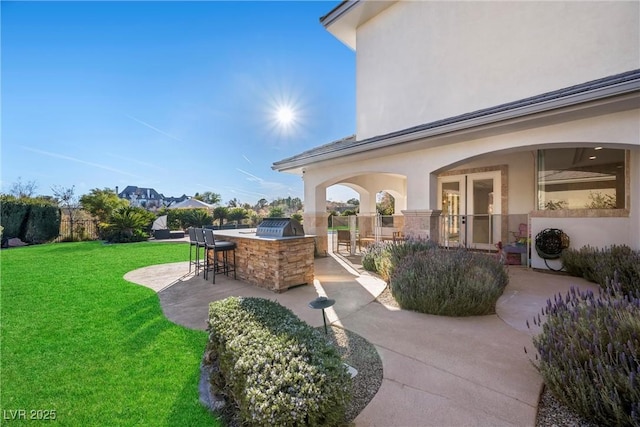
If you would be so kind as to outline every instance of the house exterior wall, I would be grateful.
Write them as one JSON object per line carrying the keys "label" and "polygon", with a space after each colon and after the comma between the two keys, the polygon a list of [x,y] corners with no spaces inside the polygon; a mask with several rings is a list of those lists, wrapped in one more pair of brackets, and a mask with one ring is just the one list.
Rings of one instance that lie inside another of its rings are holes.
{"label": "house exterior wall", "polygon": [[[539,257],[533,246],[536,235],[541,231],[547,228],[561,229],[570,239],[570,247],[576,249],[587,245],[600,248],[613,245],[627,245],[638,249],[637,238],[633,239],[631,222],[638,219],[636,214],[635,219],[629,218],[557,218],[531,218],[531,235],[532,239],[531,264],[533,268],[547,269],[543,259]],[[549,266],[554,269],[561,268],[561,260],[548,260]]]}
{"label": "house exterior wall", "polygon": [[[607,224],[588,236],[591,246],[601,246],[610,242],[625,243],[640,249],[640,153],[639,110],[631,110],[578,120],[542,125],[530,129],[509,131],[488,137],[463,139],[459,142],[439,144],[437,140],[431,140],[429,148],[383,153],[375,157],[368,154],[349,156],[309,165],[304,175],[305,187],[305,203],[315,201],[314,209],[305,214],[305,229],[326,239],[326,227],[318,232],[311,228],[314,212],[318,219],[314,224],[326,224],[319,207],[323,203],[326,187],[337,182],[349,181],[349,177],[377,174],[390,174],[406,177],[406,198],[405,223],[407,227],[417,221],[422,229],[433,219],[433,211],[437,209],[437,175],[453,169],[477,168],[502,165],[507,165],[509,187],[507,205],[509,214],[527,214],[535,209],[535,150],[542,148],[551,148],[604,145],[610,148],[631,149],[630,164],[630,215],[623,218],[601,218]],[[585,227],[592,226],[594,218],[573,218],[536,218],[535,223],[538,228],[546,224],[555,224],[553,228],[561,228],[563,223],[571,234],[582,233]],[[351,179],[362,187],[366,187],[366,180]],[[602,233],[609,233],[610,238],[600,239]],[[532,236],[536,236],[532,225]],[[573,232],[573,226],[580,228]]]}
{"label": "house exterior wall", "polygon": [[396,3],[357,29],[356,81],[357,135],[359,140],[528,97],[565,87],[639,68],[640,64],[640,1],[593,2],[503,2],[499,1],[471,2],[408,1]]}
{"label": "house exterior wall", "polygon": [[523,151],[525,152],[497,155],[493,153],[482,159],[466,163],[451,169],[452,173],[458,170],[478,169],[500,165],[506,165],[508,169],[508,199],[507,212],[510,214],[528,214],[535,206],[535,151]]}

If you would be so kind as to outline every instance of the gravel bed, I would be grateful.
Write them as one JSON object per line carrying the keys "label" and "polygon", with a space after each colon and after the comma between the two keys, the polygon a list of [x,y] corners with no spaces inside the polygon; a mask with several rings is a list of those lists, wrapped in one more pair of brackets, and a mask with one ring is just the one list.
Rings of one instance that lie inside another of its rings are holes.
{"label": "gravel bed", "polygon": [[551,392],[545,386],[545,388],[540,398],[536,423],[536,427],[599,427],[598,424],[593,423],[584,419],[555,398]]}
{"label": "gravel bed", "polygon": [[345,422],[352,422],[357,416],[373,398],[381,386],[383,377],[383,369],[382,362],[377,351],[373,345],[361,336],[351,331],[332,325],[328,332],[328,337],[337,349],[344,362],[357,370],[357,375],[352,378],[352,398],[345,415]]}

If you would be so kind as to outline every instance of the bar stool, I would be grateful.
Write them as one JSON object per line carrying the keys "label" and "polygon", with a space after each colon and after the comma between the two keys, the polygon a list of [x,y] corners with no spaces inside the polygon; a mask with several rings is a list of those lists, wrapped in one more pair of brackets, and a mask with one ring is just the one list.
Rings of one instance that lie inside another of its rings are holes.
{"label": "bar stool", "polygon": [[[199,271],[202,267],[200,263],[201,259],[199,253],[199,248],[204,248],[205,258],[207,253],[206,248],[206,243],[203,228],[196,228],[194,229],[196,240],[197,249],[196,254],[196,274],[199,275]],[[205,264],[206,266],[206,259]],[[206,271],[205,274],[206,276]]]}
{"label": "bar stool", "polygon": [[[190,249],[189,254],[190,258],[189,259],[189,273],[191,273],[192,266],[196,267],[196,272],[199,267],[199,263],[200,257],[199,252],[200,246],[198,243],[196,236],[195,228],[189,226],[188,231]],[[195,260],[192,255],[193,249],[195,247],[196,257]]]}
{"label": "bar stool", "polygon": [[[205,242],[205,281],[208,277],[208,271],[213,271],[213,282],[215,285],[215,279],[216,273],[221,273],[227,276],[230,272],[234,272],[234,279],[236,279],[236,260],[235,253],[236,243],[232,242],[216,240],[212,229],[204,229],[203,231]],[[229,263],[228,253],[232,251],[233,257],[233,264]],[[209,260],[209,253],[210,249],[213,253],[213,266]],[[219,260],[218,254],[222,254],[222,260]]]}

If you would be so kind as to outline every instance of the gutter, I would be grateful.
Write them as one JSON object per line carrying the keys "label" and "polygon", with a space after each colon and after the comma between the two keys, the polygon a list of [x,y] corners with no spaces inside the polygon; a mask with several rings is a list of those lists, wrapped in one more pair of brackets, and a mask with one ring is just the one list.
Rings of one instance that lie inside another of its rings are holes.
{"label": "gutter", "polygon": [[347,13],[353,8],[357,6],[362,0],[344,0],[333,9],[319,19],[321,24],[326,28],[327,28],[337,20]]}

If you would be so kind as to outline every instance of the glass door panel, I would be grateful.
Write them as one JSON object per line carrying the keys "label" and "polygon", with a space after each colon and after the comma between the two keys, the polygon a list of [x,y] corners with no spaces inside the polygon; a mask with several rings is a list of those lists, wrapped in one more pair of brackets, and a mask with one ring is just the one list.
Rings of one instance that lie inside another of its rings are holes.
{"label": "glass door panel", "polygon": [[501,176],[499,171],[475,173],[463,175],[449,176],[439,180],[439,190],[438,199],[439,207],[442,211],[444,232],[443,233],[444,245],[452,244],[481,249],[493,250],[496,242],[500,241],[501,185]]}
{"label": "glass door panel", "polygon": [[465,206],[465,201],[463,196],[464,190],[464,180],[457,176],[454,180],[450,180],[441,182],[439,196],[439,204],[442,210],[444,233],[444,244],[448,245],[452,244],[456,246],[465,244],[465,228],[464,224]]}

